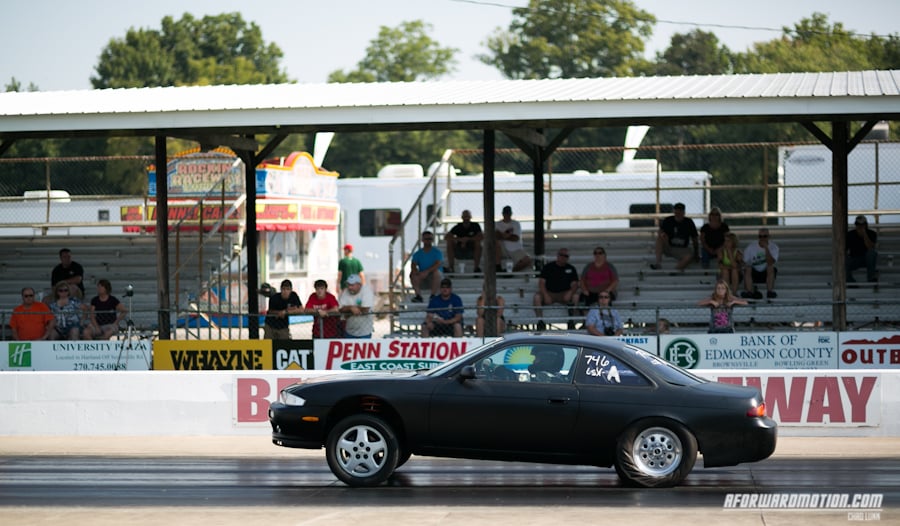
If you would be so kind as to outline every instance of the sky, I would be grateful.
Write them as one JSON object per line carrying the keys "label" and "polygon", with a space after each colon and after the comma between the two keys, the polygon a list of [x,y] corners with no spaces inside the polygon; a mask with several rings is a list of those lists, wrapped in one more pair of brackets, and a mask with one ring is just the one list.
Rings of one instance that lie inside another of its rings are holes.
{"label": "sky", "polygon": [[[14,77],[26,87],[33,82],[41,91],[91,89],[90,80],[102,49],[113,39],[123,39],[129,28],[159,29],[162,18],[169,15],[179,19],[186,11],[197,17],[239,11],[246,21],[258,23],[265,41],[276,44],[285,52],[281,64],[290,79],[303,83],[324,83],[332,71],[354,69],[381,26],[395,27],[404,21],[422,19],[434,27],[430,34],[441,46],[459,48],[457,71],[446,79],[461,80],[498,80],[504,77],[494,68],[480,63],[475,56],[487,52],[484,42],[498,28],[506,29],[512,19],[512,9],[527,5],[527,0],[238,0],[156,0],[141,2],[117,0],[19,0],[4,2],[2,13],[5,43],[0,59],[0,90]],[[632,0],[635,5],[658,18],[646,55],[650,59],[667,47],[672,35],[699,28],[716,34],[720,41],[734,51],[745,51],[754,43],[780,37],[782,27],[790,26],[817,11],[827,14],[831,22],[841,22],[847,30],[884,35],[900,32],[900,0],[755,0],[751,2],[728,0]]]}

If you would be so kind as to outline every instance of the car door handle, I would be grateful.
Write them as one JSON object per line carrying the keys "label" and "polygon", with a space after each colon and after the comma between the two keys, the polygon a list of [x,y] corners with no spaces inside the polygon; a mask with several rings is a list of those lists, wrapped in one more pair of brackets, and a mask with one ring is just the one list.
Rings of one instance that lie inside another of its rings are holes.
{"label": "car door handle", "polygon": [[572,399],[569,397],[552,397],[547,400],[551,404],[566,404]]}

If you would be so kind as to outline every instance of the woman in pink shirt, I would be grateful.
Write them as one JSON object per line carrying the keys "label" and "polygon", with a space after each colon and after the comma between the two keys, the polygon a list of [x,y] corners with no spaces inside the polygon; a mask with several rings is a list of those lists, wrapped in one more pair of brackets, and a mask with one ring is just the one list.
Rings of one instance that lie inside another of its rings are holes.
{"label": "woman in pink shirt", "polygon": [[586,265],[581,273],[580,286],[581,294],[580,299],[581,305],[590,306],[597,304],[599,292],[609,292],[611,301],[616,299],[617,294],[616,290],[619,282],[618,274],[614,265],[607,261],[607,255],[603,247],[596,247],[593,251],[593,261]]}

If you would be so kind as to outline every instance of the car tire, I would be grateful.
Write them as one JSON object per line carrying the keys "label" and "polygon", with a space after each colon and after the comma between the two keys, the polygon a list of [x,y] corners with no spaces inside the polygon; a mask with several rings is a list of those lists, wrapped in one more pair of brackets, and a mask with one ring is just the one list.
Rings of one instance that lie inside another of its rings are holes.
{"label": "car tire", "polygon": [[411,452],[403,448],[401,448],[397,464],[395,468],[396,469],[400,468],[403,465],[409,460],[411,456]]}
{"label": "car tire", "polygon": [[329,467],[336,477],[347,485],[355,487],[367,487],[376,486],[386,481],[394,472],[400,459],[399,443],[392,428],[379,417],[368,414],[350,415],[337,423],[329,433],[326,442],[326,456]]}
{"label": "car tire", "polygon": [[671,487],[679,484],[692,471],[697,455],[697,440],[689,431],[679,424],[665,419],[653,419],[639,422],[631,426],[619,437],[616,453],[615,468],[620,478],[626,485],[653,488]]}

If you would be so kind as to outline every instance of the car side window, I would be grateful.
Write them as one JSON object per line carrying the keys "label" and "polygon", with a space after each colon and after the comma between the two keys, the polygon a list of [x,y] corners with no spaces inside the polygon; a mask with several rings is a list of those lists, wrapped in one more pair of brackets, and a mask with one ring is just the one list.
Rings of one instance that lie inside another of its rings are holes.
{"label": "car side window", "polygon": [[590,349],[586,349],[581,357],[582,365],[579,369],[576,379],[576,383],[590,385],[625,386],[643,386],[650,385],[649,381],[630,366],[619,359],[603,351]]}
{"label": "car side window", "polygon": [[476,378],[495,381],[557,383],[571,383],[571,373],[575,359],[578,355],[578,348],[552,344],[531,344],[506,347],[480,360],[474,364],[476,369]]}

